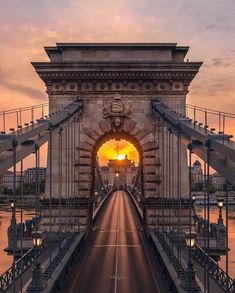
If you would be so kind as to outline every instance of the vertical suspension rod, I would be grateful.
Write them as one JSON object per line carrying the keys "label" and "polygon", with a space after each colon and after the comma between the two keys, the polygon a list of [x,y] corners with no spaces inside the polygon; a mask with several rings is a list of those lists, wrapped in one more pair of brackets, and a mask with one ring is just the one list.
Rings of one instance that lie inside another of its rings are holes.
{"label": "vertical suspension rod", "polygon": [[12,270],[13,288],[13,293],[17,292],[16,291],[16,273],[15,269],[16,257],[16,149],[18,144],[16,140],[13,140],[12,144],[13,156],[13,206],[12,210],[13,226],[13,266]]}
{"label": "vertical suspension rod", "polygon": [[207,180],[207,234],[207,255],[208,255],[207,260],[207,292],[210,292],[210,283],[209,266],[210,248],[210,195],[209,191],[210,183],[210,179],[209,174],[210,176],[210,144],[208,140],[207,149],[207,168],[206,172]]}

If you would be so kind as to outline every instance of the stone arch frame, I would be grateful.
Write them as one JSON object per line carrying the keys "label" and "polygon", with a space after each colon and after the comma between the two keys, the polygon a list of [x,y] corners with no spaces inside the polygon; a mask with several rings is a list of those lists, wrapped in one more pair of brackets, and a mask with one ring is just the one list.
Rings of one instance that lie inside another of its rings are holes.
{"label": "stone arch frame", "polygon": [[140,161],[143,166],[145,165],[147,156],[146,153],[150,153],[156,146],[156,142],[154,142],[154,137],[153,133],[151,129],[146,129],[145,127],[141,129],[133,120],[128,120],[125,125],[128,124],[135,124],[135,127],[132,127],[132,129],[125,127],[123,131],[119,132],[112,132],[108,121],[102,120],[99,124],[95,129],[89,130],[84,131],[85,136],[82,147],[87,149],[87,152],[91,153],[90,158],[91,158],[90,163],[94,163],[94,155],[97,150],[97,147],[101,145],[104,142],[110,139],[115,138],[125,139],[131,142],[135,146],[138,151],[140,155]]}
{"label": "stone arch frame", "polygon": [[[105,134],[99,138],[94,147],[92,153],[92,167],[93,165],[92,175],[94,176],[94,173],[96,158],[97,153],[100,147],[106,142],[112,139],[124,139],[133,144],[137,151],[138,151],[139,157],[139,167],[141,171],[140,172],[140,176],[143,177],[143,152],[141,146],[134,136],[132,136],[129,134],[125,132],[119,132],[117,133],[111,132]],[[141,186],[142,191],[143,193],[143,186]],[[93,189],[94,188],[91,188],[91,193]],[[94,181],[94,177],[93,178],[93,183]]]}
{"label": "stone arch frame", "polygon": [[152,198],[156,196],[156,187],[161,183],[159,179],[157,179],[157,166],[159,166],[156,155],[156,150],[158,147],[156,144],[154,133],[155,126],[146,128],[146,126],[140,127],[137,122],[133,119],[126,119],[124,122],[124,126],[123,131],[117,132],[112,131],[111,125],[111,121],[107,119],[101,119],[94,128],[84,129],[82,147],[83,150],[86,150],[87,155],[89,152],[90,174],[91,181],[90,184],[90,198],[92,198],[94,175],[95,174],[94,169],[97,150],[101,144],[109,139],[114,138],[121,138],[126,139],[132,143],[137,149],[140,155],[141,173],[141,190],[143,199],[143,205],[146,222],[148,222],[148,208],[146,207],[144,202],[146,198]]}

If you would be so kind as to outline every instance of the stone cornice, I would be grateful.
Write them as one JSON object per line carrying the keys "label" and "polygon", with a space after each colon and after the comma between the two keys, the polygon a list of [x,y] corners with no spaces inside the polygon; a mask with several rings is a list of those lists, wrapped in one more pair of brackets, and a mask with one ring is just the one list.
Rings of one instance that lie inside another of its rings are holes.
{"label": "stone cornice", "polygon": [[84,61],[85,62],[79,61],[81,62],[33,62],[31,63],[36,70],[36,71],[47,70],[67,70],[71,71],[78,70],[83,70],[87,68],[90,70],[97,70],[102,68],[102,70],[110,70],[110,69],[114,70],[118,69],[119,70],[161,70],[159,71],[166,70],[179,70],[198,71],[200,67],[203,63],[201,62],[165,62],[167,61],[162,62],[160,61],[156,62],[152,61],[137,61],[133,62],[127,61],[96,61],[92,62]]}
{"label": "stone cornice", "polygon": [[177,63],[167,62],[105,62],[63,62],[59,63],[43,62],[32,63],[37,72],[43,81],[64,80],[103,80],[110,81],[121,80],[125,81],[138,80],[175,80],[173,79],[187,80],[191,81],[197,73],[202,63],[200,62],[181,62]]}
{"label": "stone cornice", "polygon": [[109,81],[118,80],[159,80],[167,80],[172,79],[183,80],[187,80],[191,81],[195,76],[197,72],[152,72],[154,71],[148,72],[139,71],[133,72],[101,72],[103,71],[97,72],[86,72],[82,71],[78,72],[70,72],[55,71],[51,72],[38,72],[40,78],[46,82],[49,80],[105,80]]}
{"label": "stone cornice", "polygon": [[118,92],[122,94],[122,95],[131,96],[137,96],[143,98],[141,97],[148,99],[149,99],[150,94],[151,96],[160,97],[158,96],[165,97],[173,97],[171,96],[178,97],[184,97],[188,94],[188,90],[186,91],[179,91],[181,92],[173,91],[159,91],[155,90],[131,91],[122,90],[116,91],[118,90],[106,91],[92,91],[94,90],[88,91],[83,91],[85,90],[77,91],[56,91],[46,90],[47,94],[51,96],[55,96],[57,97],[59,96],[64,97],[64,95],[73,97],[78,95],[81,96],[81,99],[86,99],[86,96],[102,95],[102,97],[106,97],[107,96],[108,98]]}

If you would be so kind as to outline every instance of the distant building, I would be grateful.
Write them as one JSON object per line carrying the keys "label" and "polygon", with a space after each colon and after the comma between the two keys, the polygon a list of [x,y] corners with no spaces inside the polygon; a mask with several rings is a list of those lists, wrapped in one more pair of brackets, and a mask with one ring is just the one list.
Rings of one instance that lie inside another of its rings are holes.
{"label": "distant building", "polygon": [[203,173],[202,169],[201,164],[197,159],[193,164],[192,169],[191,167],[192,180],[194,184],[201,183],[203,182]]}
{"label": "distant building", "polygon": [[225,178],[220,175],[221,174],[215,173],[214,174],[210,174],[209,178],[210,180],[210,184],[214,187],[216,191],[222,191],[226,182]]}
{"label": "distant building", "polygon": [[[24,177],[24,182],[27,183],[35,183],[36,181],[36,170],[38,169],[34,168],[29,168],[25,170]],[[46,178],[46,168],[41,167],[40,169],[39,167],[39,179],[40,181],[44,181]]]}
{"label": "distant building", "polygon": [[[199,189],[203,187],[204,178],[201,163],[197,160],[196,160],[191,168],[192,180],[193,188],[195,189]],[[209,175],[210,186],[214,188],[216,190],[214,191],[219,191],[223,190],[224,185],[226,182],[225,178],[216,173]]]}
{"label": "distant building", "polygon": [[[2,180],[2,188],[6,187],[5,188],[13,190],[14,188],[14,172],[10,171],[8,171],[3,175]],[[16,172],[16,186],[15,184],[16,189],[20,188],[21,184],[21,174],[20,172]]]}
{"label": "distant building", "polygon": [[3,185],[3,177],[4,176],[0,175],[0,191],[2,191]]}
{"label": "distant building", "polygon": [[101,171],[104,182],[106,182],[109,184],[116,184],[117,186],[122,185],[128,184],[132,184],[133,179],[136,174],[138,167],[136,167],[134,161],[129,160],[126,154],[125,159],[121,160],[113,159],[115,160],[109,160],[109,161],[107,166],[103,166],[101,167]]}

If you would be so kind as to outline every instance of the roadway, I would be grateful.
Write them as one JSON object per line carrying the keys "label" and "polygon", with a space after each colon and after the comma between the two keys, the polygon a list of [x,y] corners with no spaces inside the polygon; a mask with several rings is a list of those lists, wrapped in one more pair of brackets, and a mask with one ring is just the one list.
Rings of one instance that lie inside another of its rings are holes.
{"label": "roadway", "polygon": [[97,292],[108,293],[146,293],[163,292],[157,288],[148,259],[147,258],[140,233],[138,230],[128,196],[124,191],[116,191],[112,196],[106,208],[98,225],[96,233],[93,241],[87,252],[82,265],[78,265],[75,270],[72,278],[69,282],[70,285],[68,291],[70,293],[80,292],[81,293],[93,293]]}

